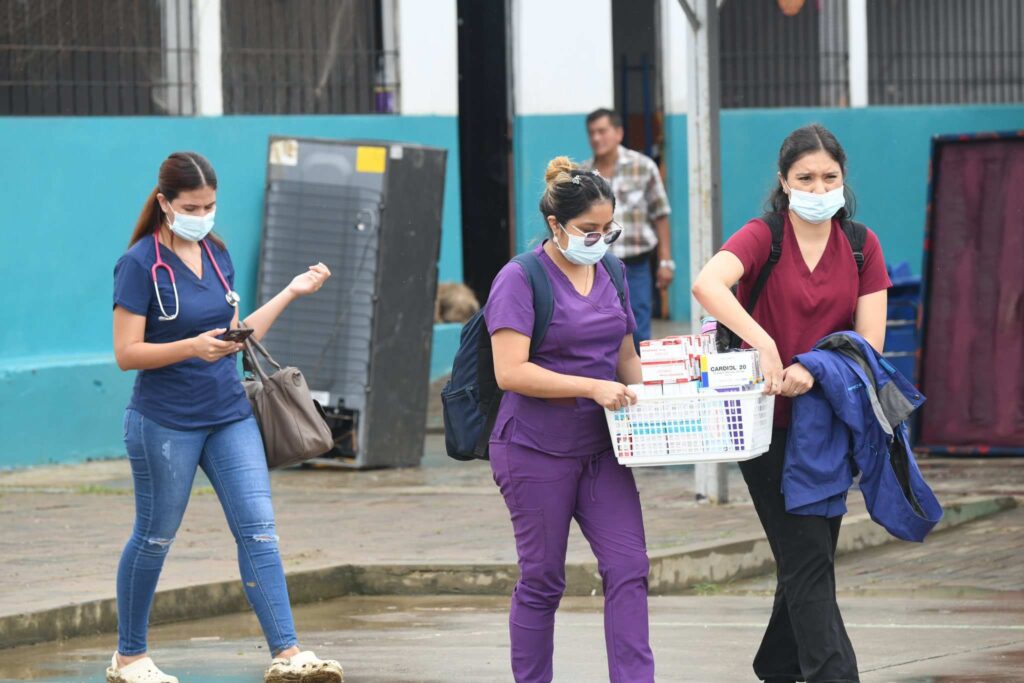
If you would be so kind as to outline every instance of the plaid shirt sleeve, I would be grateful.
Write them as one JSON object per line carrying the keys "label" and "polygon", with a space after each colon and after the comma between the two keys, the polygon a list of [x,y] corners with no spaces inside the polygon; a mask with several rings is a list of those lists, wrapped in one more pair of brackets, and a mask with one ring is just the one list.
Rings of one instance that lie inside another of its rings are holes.
{"label": "plaid shirt sleeve", "polygon": [[667,196],[659,170],[654,161],[646,158],[648,168],[648,173],[649,177],[645,191],[645,196],[648,212],[648,216],[651,221],[669,215],[671,211]]}

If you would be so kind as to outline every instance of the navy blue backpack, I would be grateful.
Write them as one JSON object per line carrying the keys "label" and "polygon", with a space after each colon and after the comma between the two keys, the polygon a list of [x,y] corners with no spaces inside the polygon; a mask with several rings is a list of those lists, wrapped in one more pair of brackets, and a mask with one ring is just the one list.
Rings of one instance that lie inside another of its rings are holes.
{"label": "navy blue backpack", "polygon": [[[442,390],[444,428],[447,454],[454,459],[464,461],[488,458],[488,445],[496,420],[503,392],[497,385],[494,372],[491,342],[485,319],[486,305],[466,323],[461,334],[460,345],[454,359],[451,377]],[[554,305],[553,289],[543,266],[536,252],[530,251],[512,258],[526,271],[533,293],[534,325],[531,337],[530,356],[534,355],[544,338],[551,321]],[[616,289],[621,304],[625,307],[623,268],[619,259],[609,253],[601,260]]]}

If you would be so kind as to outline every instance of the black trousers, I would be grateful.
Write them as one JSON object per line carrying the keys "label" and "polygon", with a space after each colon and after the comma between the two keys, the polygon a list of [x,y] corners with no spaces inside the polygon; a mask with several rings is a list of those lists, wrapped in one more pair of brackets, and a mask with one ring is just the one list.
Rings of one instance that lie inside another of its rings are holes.
{"label": "black trousers", "polygon": [[835,552],[842,518],[794,515],[786,512],[781,486],[787,430],[775,429],[770,451],[757,458],[739,464],[777,564],[777,588],[771,618],[752,667],[758,678],[773,683],[804,681],[811,683],[843,683],[859,681],[856,658],[837,604],[834,565]]}

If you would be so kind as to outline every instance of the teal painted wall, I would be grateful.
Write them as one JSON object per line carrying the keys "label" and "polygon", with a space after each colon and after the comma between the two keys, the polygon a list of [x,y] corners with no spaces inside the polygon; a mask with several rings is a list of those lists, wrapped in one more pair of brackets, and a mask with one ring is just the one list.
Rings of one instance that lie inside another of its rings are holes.
{"label": "teal painted wall", "polygon": [[461,340],[461,334],[463,326],[461,323],[438,323],[434,327],[430,373],[431,382],[435,381],[451,373],[453,361]]}
{"label": "teal painted wall", "polygon": [[514,142],[516,247],[518,252],[524,251],[540,242],[547,235],[548,230],[538,208],[541,196],[545,188],[544,175],[548,162],[555,156],[566,155],[579,163],[591,156],[585,128],[585,114],[517,116],[514,126]]}
{"label": "teal painted wall", "polygon": [[6,161],[0,174],[0,204],[6,212],[2,224],[4,247],[0,252],[0,307],[7,321],[0,329],[0,467],[121,454],[120,414],[127,400],[134,373],[120,373],[112,361],[110,308],[113,264],[124,249],[145,198],[155,185],[158,166],[169,152],[184,149],[200,151],[211,160],[219,175],[217,230],[228,241],[237,270],[237,286],[247,312],[255,301],[267,141],[270,134],[331,138],[396,140],[445,148],[449,151],[443,215],[440,279],[462,281],[462,256],[459,187],[458,120],[452,117],[315,116],[207,118],[0,118]]}
{"label": "teal painted wall", "polygon": [[[857,217],[879,235],[888,262],[908,261],[918,274],[921,266],[930,139],[937,134],[1017,129],[1024,125],[1024,105],[929,107],[875,107],[864,109],[808,109],[726,110],[721,118],[723,233],[726,238],[759,213],[773,183],[779,146],[789,132],[806,123],[819,122],[834,131],[848,154],[848,183],[857,195]],[[544,232],[536,207],[543,185],[543,173],[547,159],[564,152],[579,160],[589,156],[582,114],[576,115],[518,117],[516,124],[516,188],[520,249],[525,246],[522,227],[525,223],[531,237]],[[671,291],[672,317],[681,320],[688,319],[690,306],[688,287],[688,208],[686,124],[685,115],[667,116],[666,135],[667,182],[672,206],[673,252],[681,273]]]}

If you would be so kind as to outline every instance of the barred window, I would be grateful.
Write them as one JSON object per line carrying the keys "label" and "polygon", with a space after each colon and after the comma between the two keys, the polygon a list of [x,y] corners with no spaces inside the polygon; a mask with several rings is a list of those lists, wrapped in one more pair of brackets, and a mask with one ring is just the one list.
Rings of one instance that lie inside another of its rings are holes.
{"label": "barred window", "polygon": [[391,113],[396,111],[398,91],[397,60],[392,31],[379,0],[222,0],[222,66],[225,114]]}
{"label": "barred window", "polygon": [[778,0],[744,0],[725,2],[719,9],[721,107],[726,108],[820,106],[846,106],[848,102],[848,63],[845,0],[813,0],[806,2],[795,16],[786,16],[780,9]]}
{"label": "barred window", "polygon": [[1024,2],[1015,0],[868,0],[869,80],[870,104],[938,104],[1015,103],[1024,102]]}
{"label": "barred window", "polygon": [[[871,105],[1007,103],[1024,102],[1024,3],[1020,0],[867,0],[868,98]],[[721,104],[728,107],[848,106],[848,33],[846,0],[746,0],[724,3],[720,10],[720,46]],[[797,13],[787,17],[780,9],[783,4]]]}
{"label": "barred window", "polygon": [[188,0],[0,0],[0,115],[132,115],[195,114],[194,55],[192,36],[192,3]]}

